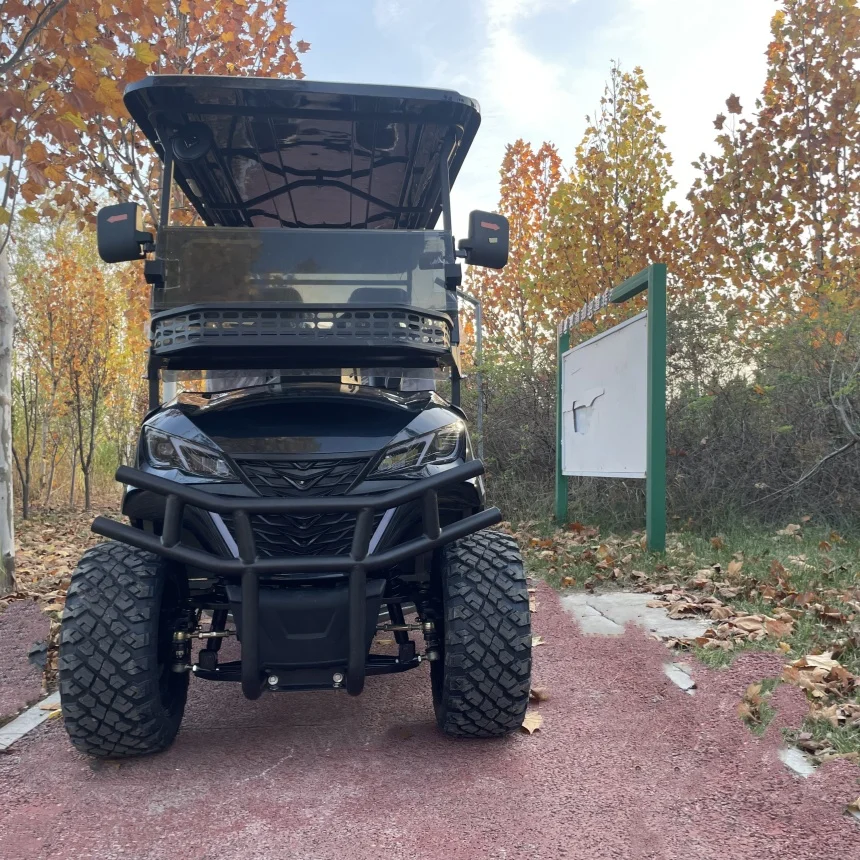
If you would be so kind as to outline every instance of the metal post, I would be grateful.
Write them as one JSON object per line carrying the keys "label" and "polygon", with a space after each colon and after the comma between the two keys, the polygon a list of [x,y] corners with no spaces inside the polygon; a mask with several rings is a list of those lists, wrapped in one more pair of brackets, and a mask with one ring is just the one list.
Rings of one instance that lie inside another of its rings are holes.
{"label": "metal post", "polygon": [[153,355],[150,347],[147,365],[148,395],[148,407],[151,411],[160,405],[160,398],[159,375],[158,359]]}
{"label": "metal post", "polygon": [[562,357],[569,348],[570,344],[570,332],[567,330],[557,336],[557,423],[556,446],[555,512],[556,522],[560,525],[566,524],[568,520],[568,479],[563,473],[562,440],[563,436],[562,371]]}
{"label": "metal post", "polygon": [[649,267],[648,286],[647,343],[648,354],[647,361],[648,386],[647,407],[646,511],[646,534],[648,550],[661,552],[665,550],[666,534],[666,355],[667,343],[666,308],[666,288],[667,272],[665,264],[655,264]]}
{"label": "metal post", "polygon": [[476,377],[478,397],[477,402],[477,411],[478,455],[479,459],[484,460],[484,417],[482,363],[482,304],[479,299],[458,289],[455,295],[472,304],[475,309],[476,341],[475,357],[476,361]]}
{"label": "metal post", "polygon": [[164,141],[164,149],[163,166],[161,179],[159,219],[158,226],[160,228],[169,226],[171,210],[172,190],[173,175],[174,171],[173,155],[170,140]]}
{"label": "metal post", "polygon": [[446,239],[446,262],[454,263],[455,259],[452,230],[452,219],[450,193],[450,177],[448,160],[449,154],[453,146],[453,136],[448,139],[441,149],[439,159],[440,200],[442,209],[443,229]]}

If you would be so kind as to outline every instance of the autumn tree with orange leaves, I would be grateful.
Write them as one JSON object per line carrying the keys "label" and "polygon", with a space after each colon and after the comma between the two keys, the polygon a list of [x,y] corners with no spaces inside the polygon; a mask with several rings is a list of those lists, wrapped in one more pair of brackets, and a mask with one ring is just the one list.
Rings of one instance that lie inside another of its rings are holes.
{"label": "autumn tree with orange leaves", "polygon": [[[697,160],[698,175],[682,209],[670,203],[672,159],[662,140],[664,130],[640,68],[627,73],[614,64],[601,103],[553,196],[542,242],[529,247],[529,270],[542,273],[529,307],[531,319],[555,323],[596,295],[657,260],[669,265],[670,489],[680,515],[710,516],[713,511],[784,516],[803,508],[837,518],[846,507],[860,504],[860,103],[860,14],[856,0],[784,0],[774,14],[762,97],[751,107],[730,96],[715,120],[716,146]],[[550,497],[554,411],[552,382],[522,363],[485,368],[487,390],[505,393],[487,401],[489,479],[498,500],[533,517],[533,499]],[[631,306],[612,308],[575,329],[581,340],[645,305],[643,296]],[[633,489],[604,490],[588,499],[586,507],[621,510],[637,497]],[[494,320],[507,308],[508,292],[482,290],[487,317]],[[517,186],[503,185],[502,210],[518,216]],[[510,336],[524,329],[508,323],[500,328],[515,348],[521,345]],[[542,366],[555,365],[551,354]]]}
{"label": "autumn tree with orange leaves", "polygon": [[587,117],[588,124],[566,180],[561,183],[553,201],[553,232],[546,249],[553,272],[548,302],[554,307],[556,322],[598,294],[632,276],[653,261],[670,262],[676,247],[673,219],[674,205],[666,199],[675,184],[671,176],[672,159],[662,139],[665,128],[651,101],[643,71],[639,67],[627,72],[614,63],[595,117]]}
{"label": "autumn tree with orange leaves", "polygon": [[76,218],[82,227],[106,193],[143,202],[150,210],[159,174],[156,159],[146,157],[141,138],[125,112],[121,97],[124,86],[150,73],[248,74],[302,76],[299,55],[310,47],[307,42],[293,40],[293,27],[287,18],[287,2],[273,4],[260,0],[138,0],[86,3],[81,0],[0,0],[0,303],[0,543],[5,573],[0,576],[0,594],[10,586],[14,559],[12,513],[11,345],[14,317],[8,286],[7,249],[17,217],[36,224],[53,217]]}
{"label": "autumn tree with orange leaves", "polygon": [[738,98],[732,95],[716,119],[718,152],[697,162],[700,173],[689,195],[693,215],[691,243],[696,247],[701,277],[719,290],[754,330],[793,317],[797,311],[815,312],[831,306],[859,309],[860,239],[860,89],[857,85],[857,70],[860,65],[860,10],[855,3],[842,0],[787,0],[773,18],[766,84],[752,116],[746,116]]}
{"label": "autumn tree with orange leaves", "polygon": [[550,204],[561,177],[561,160],[554,146],[545,142],[536,152],[526,141],[519,140],[507,147],[500,172],[501,188],[499,211],[510,220],[510,254],[507,266],[502,271],[482,270],[471,274],[469,287],[481,300],[490,344],[503,353],[514,355],[528,363],[533,362],[540,349],[545,347],[551,337],[551,317],[546,306],[548,279],[544,249],[549,239]]}

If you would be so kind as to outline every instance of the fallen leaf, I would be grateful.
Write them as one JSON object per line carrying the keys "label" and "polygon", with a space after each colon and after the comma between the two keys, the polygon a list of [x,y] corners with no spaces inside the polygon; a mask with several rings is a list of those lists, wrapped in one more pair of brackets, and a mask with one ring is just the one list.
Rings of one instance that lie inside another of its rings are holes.
{"label": "fallen leaf", "polygon": [[787,525],[784,529],[778,530],[776,534],[782,536],[793,536],[798,534],[801,530],[801,526],[798,524],[792,524]]}
{"label": "fallen leaf", "polygon": [[527,711],[522,724],[521,725],[521,730],[530,735],[542,728],[543,720],[543,716],[534,711]]}
{"label": "fallen leaf", "polygon": [[550,697],[548,690],[546,688],[539,687],[530,689],[529,696],[530,702],[537,703],[548,700]]}
{"label": "fallen leaf", "polygon": [[[805,667],[821,668],[829,671],[841,665],[837,660],[832,659],[832,652],[826,652],[820,655],[806,655],[798,661],[792,664],[801,668]],[[799,665],[803,663],[803,667]]]}
{"label": "fallen leaf", "polygon": [[532,637],[532,647],[536,647],[545,644],[544,640],[541,636],[534,634]]}

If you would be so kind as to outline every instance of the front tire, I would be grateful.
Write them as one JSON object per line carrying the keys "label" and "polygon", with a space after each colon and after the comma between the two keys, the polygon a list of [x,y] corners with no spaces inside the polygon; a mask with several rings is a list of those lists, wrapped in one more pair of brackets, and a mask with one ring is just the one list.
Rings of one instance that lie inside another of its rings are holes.
{"label": "front tire", "polygon": [[528,591],[522,558],[515,541],[503,533],[484,531],[459,540],[443,550],[440,569],[444,626],[443,657],[431,664],[431,679],[437,723],[444,733],[453,737],[489,738],[502,736],[517,730],[522,723],[528,703],[531,665],[531,633]]}
{"label": "front tire", "polygon": [[185,707],[189,674],[172,672],[175,621],[181,617],[181,588],[164,563],[154,554],[116,542],[104,542],[86,551],[73,575],[63,614],[59,651],[59,682],[63,719],[72,743],[80,752],[97,757],[132,757],[158,752],[169,747],[178,732]]}

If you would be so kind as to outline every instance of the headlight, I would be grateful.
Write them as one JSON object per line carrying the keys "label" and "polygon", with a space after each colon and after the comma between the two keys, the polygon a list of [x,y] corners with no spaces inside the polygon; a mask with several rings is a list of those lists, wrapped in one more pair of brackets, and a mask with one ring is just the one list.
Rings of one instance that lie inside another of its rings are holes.
{"label": "headlight", "polygon": [[227,480],[239,480],[220,452],[153,428],[145,428],[144,437],[147,457],[150,463],[157,468],[168,469],[176,469],[194,476]]}
{"label": "headlight", "polygon": [[462,455],[466,448],[466,432],[464,422],[458,421],[432,432],[404,442],[394,443],[384,450],[382,458],[372,472],[371,477],[409,470],[429,464],[437,464],[449,462]]}

